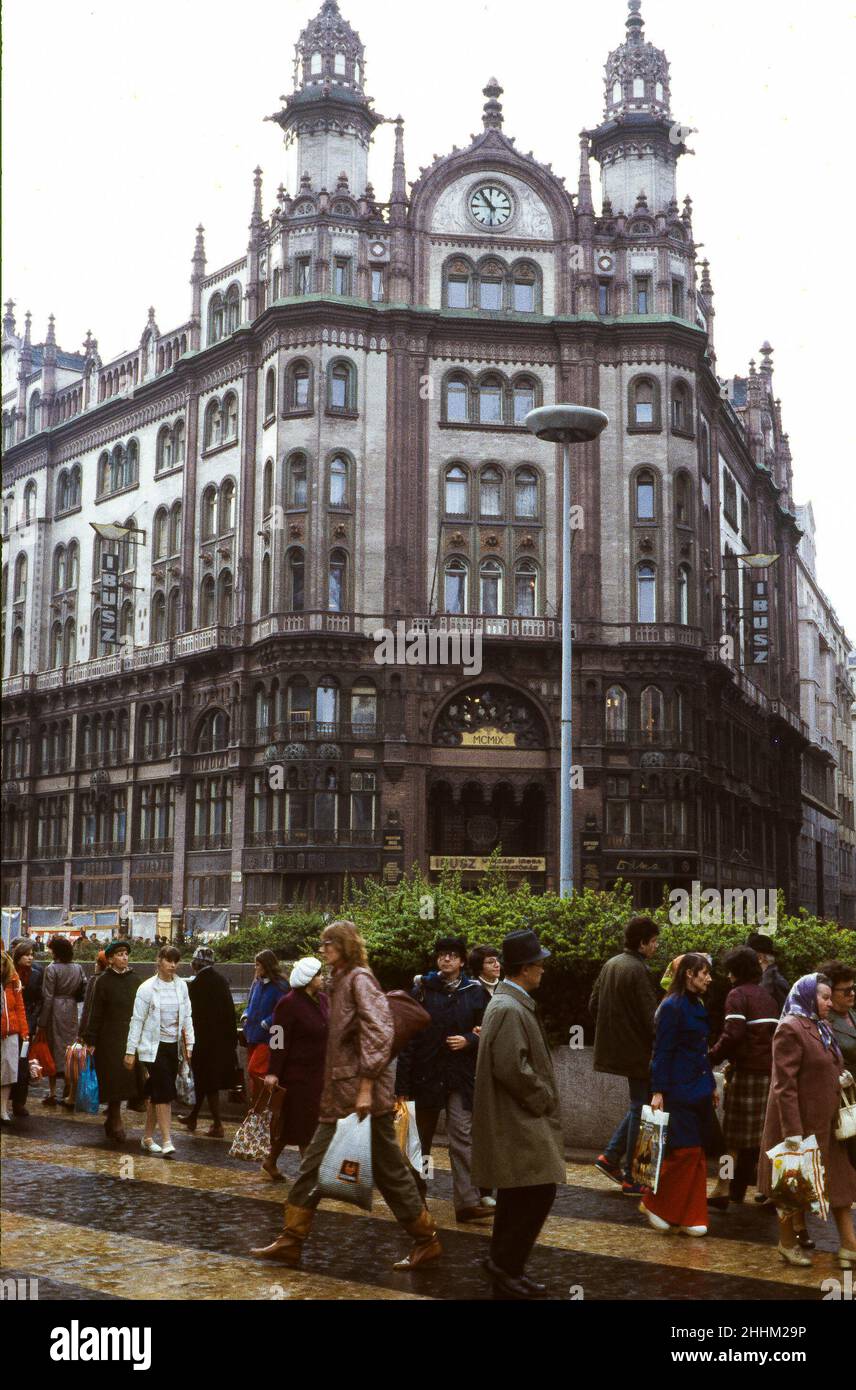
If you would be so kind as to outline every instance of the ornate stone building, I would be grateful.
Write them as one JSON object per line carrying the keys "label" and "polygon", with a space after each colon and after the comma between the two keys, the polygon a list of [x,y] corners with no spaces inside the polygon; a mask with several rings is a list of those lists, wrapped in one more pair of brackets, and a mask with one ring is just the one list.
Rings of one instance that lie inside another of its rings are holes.
{"label": "ornate stone building", "polygon": [[[4,529],[4,902],[47,913],[115,905],[123,894],[145,909],[253,911],[304,898],[336,901],[346,875],[393,880],[414,861],[433,874],[449,859],[474,881],[494,848],[537,888],[556,887],[560,684],[561,506],[579,507],[574,556],[576,762],[585,770],[576,808],[576,883],[630,881],[640,904],[659,902],[664,885],[779,886],[797,900],[801,750],[795,524],[788,443],[773,387],[772,348],[746,378],[717,376],[709,264],[698,261],[690,198],[678,202],[677,166],[686,149],[670,108],[669,63],[645,38],[639,0],[630,0],[625,39],[607,59],[604,118],[579,138],[577,192],[506,133],[498,83],[487,83],[481,133],[406,181],[403,120],[396,119],[390,201],[379,203],[367,173],[372,134],[383,119],[367,95],[363,43],[328,0],[297,42],[293,92],[273,117],[296,152],[297,186],[280,188],[267,216],[256,170],[247,254],[211,270],[197,229],[189,320],[162,332],[152,309],[135,348],[106,363],[91,336],[76,356],[18,330],[10,303],[3,324]],[[575,451],[573,497],[562,499],[555,447],[537,443],[522,424],[532,406],[570,400],[604,409],[611,422],[599,443]],[[401,622],[407,632],[478,634],[484,642],[478,679],[451,665],[378,665],[374,632]],[[778,555],[768,569],[748,569],[741,555]],[[590,160],[601,166],[602,204],[596,209]],[[96,536],[90,521],[126,532]]]}

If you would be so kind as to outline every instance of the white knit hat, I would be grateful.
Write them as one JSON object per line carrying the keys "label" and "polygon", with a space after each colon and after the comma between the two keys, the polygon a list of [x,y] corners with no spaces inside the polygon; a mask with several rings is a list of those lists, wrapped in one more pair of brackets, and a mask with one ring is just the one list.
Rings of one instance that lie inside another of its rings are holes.
{"label": "white knit hat", "polygon": [[314,957],[306,957],[299,960],[293,968],[289,977],[289,982],[292,988],[298,988],[306,986],[318,973],[323,968],[321,961]]}

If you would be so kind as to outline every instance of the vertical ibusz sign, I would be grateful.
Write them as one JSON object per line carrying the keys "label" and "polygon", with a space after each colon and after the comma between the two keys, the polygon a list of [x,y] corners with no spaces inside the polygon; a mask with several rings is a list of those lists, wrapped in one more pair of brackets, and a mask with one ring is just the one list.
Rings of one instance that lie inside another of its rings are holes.
{"label": "vertical ibusz sign", "polygon": [[118,554],[104,553],[101,558],[100,627],[101,643],[115,645],[118,641],[119,609],[119,558]]}
{"label": "vertical ibusz sign", "polygon": [[768,664],[769,652],[769,604],[768,585],[766,581],[758,581],[753,584],[752,626],[752,652],[751,661],[753,665]]}

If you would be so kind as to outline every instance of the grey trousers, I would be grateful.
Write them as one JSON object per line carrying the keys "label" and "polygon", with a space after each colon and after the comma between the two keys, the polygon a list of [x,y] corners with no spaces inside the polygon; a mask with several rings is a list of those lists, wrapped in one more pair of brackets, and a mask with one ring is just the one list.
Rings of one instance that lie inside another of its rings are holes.
{"label": "grey trousers", "polygon": [[[481,1196],[479,1189],[474,1186],[471,1175],[471,1138],[472,1112],[465,1108],[461,1094],[453,1091],[448,1095],[445,1113],[450,1163],[453,1183],[453,1201],[456,1212],[480,1204]],[[416,1120],[424,1159],[429,1156],[441,1109],[422,1108],[417,1101],[416,1108]]]}
{"label": "grey trousers", "polygon": [[[424,1204],[416,1182],[416,1175],[402,1152],[396,1139],[392,1112],[364,1120],[371,1125],[371,1156],[374,1182],[395,1217],[406,1227],[416,1221],[422,1212]],[[336,1129],[336,1123],[320,1123],[303,1157],[298,1175],[288,1195],[289,1206],[315,1209],[320,1199],[315,1193],[319,1169]]]}

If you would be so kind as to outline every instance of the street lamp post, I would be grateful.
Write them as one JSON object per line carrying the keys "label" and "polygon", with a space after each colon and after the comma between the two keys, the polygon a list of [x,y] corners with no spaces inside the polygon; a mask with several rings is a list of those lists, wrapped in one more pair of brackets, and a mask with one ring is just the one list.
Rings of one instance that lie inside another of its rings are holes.
{"label": "street lamp post", "polygon": [[562,674],[560,821],[560,893],[563,898],[573,897],[573,793],[571,783],[573,755],[572,699],[572,550],[570,445],[595,441],[609,422],[608,417],[599,410],[574,405],[558,405],[536,409],[528,413],[525,420],[526,427],[542,441],[562,444],[563,462],[563,511]]}

